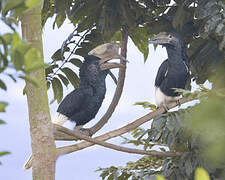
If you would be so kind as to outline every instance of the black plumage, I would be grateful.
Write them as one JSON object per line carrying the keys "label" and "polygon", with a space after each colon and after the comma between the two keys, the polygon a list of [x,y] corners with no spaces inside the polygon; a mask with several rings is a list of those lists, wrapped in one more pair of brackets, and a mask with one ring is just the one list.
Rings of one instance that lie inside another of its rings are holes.
{"label": "black plumage", "polygon": [[168,59],[163,62],[159,68],[155,81],[156,93],[156,102],[157,106],[161,106],[162,105],[165,107],[167,103],[174,101],[177,101],[180,97],[180,95],[172,88],[179,88],[184,89],[188,78],[189,77],[188,58],[186,52],[185,42],[182,39],[177,33],[171,33],[173,32],[168,33],[162,32],[164,33],[160,33],[150,40],[149,43],[158,44],[165,46],[167,51],[168,57]]}
{"label": "black plumage", "polygon": [[91,55],[85,56],[85,60],[80,70],[80,88],[76,89],[66,96],[58,107],[57,112],[66,116],[70,120],[76,122],[76,126],[83,125],[85,124],[95,117],[102,103],[105,96],[106,90],[105,79],[108,73],[108,69],[103,71],[100,69],[99,62],[100,59],[98,57]]}
{"label": "black plumage", "polygon": [[[84,61],[81,68],[79,73],[80,79],[80,84],[79,88],[75,89],[64,98],[60,104],[57,110],[56,116],[54,117],[53,122],[54,123],[61,125],[67,120],[69,120],[76,123],[76,127],[84,125],[94,118],[99,110],[101,106],[105,96],[106,91],[106,87],[105,78],[110,73],[109,69],[114,68],[119,68],[124,66],[118,63],[109,63],[108,61],[114,58],[121,58],[116,55],[111,55],[116,52],[111,49],[117,45],[113,44],[106,44],[96,48],[96,49],[92,50],[92,54],[98,54],[96,55],[88,55],[84,57]],[[99,55],[99,57],[96,56]]]}

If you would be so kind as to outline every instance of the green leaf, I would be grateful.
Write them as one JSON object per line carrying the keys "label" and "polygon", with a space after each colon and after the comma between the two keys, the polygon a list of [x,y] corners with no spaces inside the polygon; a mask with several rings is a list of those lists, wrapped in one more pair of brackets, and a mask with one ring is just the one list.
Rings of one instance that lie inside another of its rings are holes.
{"label": "green leaf", "polygon": [[60,103],[63,97],[63,88],[61,83],[59,79],[55,78],[53,78],[52,82],[51,80],[54,94],[54,100],[57,100],[58,103]]}
{"label": "green leaf", "polygon": [[59,13],[57,17],[56,15],[55,23],[56,22],[58,28],[62,27],[61,26],[64,22],[66,18],[66,14],[64,13],[60,14]]}
{"label": "green leaf", "polygon": [[0,112],[6,112],[5,108],[9,105],[8,104],[7,102],[0,101]]}
{"label": "green leaf", "polygon": [[7,88],[4,82],[0,79],[0,88],[4,90],[7,90]]}
{"label": "green leaf", "polygon": [[138,27],[135,28],[130,30],[129,33],[130,31],[130,36],[132,40],[139,50],[140,51],[144,54],[144,61],[146,61],[148,56],[149,50],[148,37],[146,28]]}
{"label": "green leaf", "polygon": [[66,76],[69,80],[70,82],[74,87],[74,88],[78,88],[79,86],[79,79],[77,75],[75,74],[77,73],[75,73],[70,69],[66,67],[64,68],[61,69],[61,70]]}
{"label": "green leaf", "polygon": [[39,85],[39,81],[35,78],[27,75],[25,76],[19,76],[19,78],[23,79],[28,82],[32,83],[35,87],[38,87]]}
{"label": "green leaf", "polygon": [[81,68],[82,64],[82,61],[81,60],[76,58],[73,58],[69,60],[69,62],[80,68]]}
{"label": "green leaf", "polygon": [[42,57],[40,51],[38,49],[34,48],[30,48],[26,53],[24,57],[25,59],[24,64],[25,68],[25,72],[27,72],[27,73],[40,68],[44,68],[46,66],[41,60]]}
{"label": "green leaf", "polygon": [[[64,60],[65,58],[65,57],[61,55],[61,49],[59,49],[52,55],[51,59],[52,57],[53,61],[55,61]],[[70,50],[70,48],[66,46],[64,46],[63,53],[65,52],[69,52]]]}
{"label": "green leaf", "polygon": [[195,172],[195,180],[210,180],[210,178],[207,172],[207,171],[202,168],[197,168]]}
{"label": "green leaf", "polygon": [[68,79],[63,75],[61,74],[57,74],[65,86],[67,87],[69,83]]}
{"label": "green leaf", "polygon": [[15,0],[17,1],[13,0],[5,0],[7,1],[3,1],[6,3],[2,3],[2,9],[4,9],[4,11],[12,10],[13,9],[20,5],[25,1],[23,0]]}
{"label": "green leaf", "polygon": [[10,152],[6,151],[2,151],[1,153],[0,151],[0,156],[4,156],[5,155],[10,154]]}
{"label": "green leaf", "polygon": [[30,48],[30,46],[26,43],[21,40],[18,34],[14,33],[13,35],[12,48],[12,56],[11,54],[13,62],[16,69],[17,70],[22,70],[22,68],[24,64],[24,56],[26,53]]}
{"label": "green leaf", "polygon": [[0,119],[0,124],[6,124],[6,122]]}
{"label": "green leaf", "polygon": [[157,175],[156,178],[156,180],[166,180],[163,176],[159,175]]}
{"label": "green leaf", "polygon": [[53,69],[58,68],[58,65],[56,64],[49,66],[45,68],[45,71],[46,77],[51,73],[53,73]]}
{"label": "green leaf", "polygon": [[30,10],[36,6],[43,1],[41,0],[26,0],[25,4],[28,9],[24,12],[26,12]]}

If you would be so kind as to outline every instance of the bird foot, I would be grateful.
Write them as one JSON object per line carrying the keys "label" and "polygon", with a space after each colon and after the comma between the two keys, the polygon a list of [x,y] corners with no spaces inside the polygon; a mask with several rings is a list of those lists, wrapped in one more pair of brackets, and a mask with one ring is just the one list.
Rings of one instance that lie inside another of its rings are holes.
{"label": "bird foot", "polygon": [[82,128],[82,126],[76,126],[74,129],[74,131],[81,133],[87,136],[91,136],[90,137],[94,134],[93,133],[90,128]]}
{"label": "bird foot", "polygon": [[181,105],[181,104],[180,100],[179,98],[176,102],[178,106],[179,109]]}
{"label": "bird foot", "polygon": [[163,109],[164,107],[165,112],[168,112],[169,110],[168,106],[164,103],[162,105]]}

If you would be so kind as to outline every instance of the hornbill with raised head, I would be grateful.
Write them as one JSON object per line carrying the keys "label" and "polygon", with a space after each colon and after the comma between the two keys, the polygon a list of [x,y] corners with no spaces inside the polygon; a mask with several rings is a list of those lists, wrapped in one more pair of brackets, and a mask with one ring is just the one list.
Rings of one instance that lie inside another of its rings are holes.
{"label": "hornbill with raised head", "polygon": [[[108,74],[113,75],[109,69],[116,68],[125,68],[125,66],[120,63],[111,62],[107,62],[112,59],[121,59],[125,60],[126,59],[119,54],[119,45],[116,43],[107,43],[97,47],[88,53],[87,57],[84,57],[84,61],[81,68],[79,73],[80,79],[80,84],[79,88],[75,89],[64,98],[58,107],[56,115],[53,119],[53,123],[61,125],[66,121],[69,120],[76,123],[76,129],[80,129],[80,127],[84,125],[94,118],[101,106],[105,96],[106,90],[106,86],[105,79]],[[117,79],[113,76],[114,81]]]}
{"label": "hornbill with raised head", "polygon": [[184,40],[180,37],[180,35],[174,32],[162,32],[160,33],[149,40],[149,43],[154,44],[158,44],[166,47],[168,58],[163,62],[159,68],[155,81],[155,94],[156,104],[159,108],[159,106],[163,106],[167,111],[168,109],[166,105],[167,104],[175,101],[179,102],[180,95],[172,88],[177,88],[184,89],[188,78],[190,76],[188,64],[188,58],[186,53],[186,49]]}

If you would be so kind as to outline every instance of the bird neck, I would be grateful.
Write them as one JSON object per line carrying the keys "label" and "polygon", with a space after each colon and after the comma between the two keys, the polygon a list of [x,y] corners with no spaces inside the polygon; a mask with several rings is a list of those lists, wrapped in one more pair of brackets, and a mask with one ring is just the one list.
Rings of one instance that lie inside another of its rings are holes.
{"label": "bird neck", "polygon": [[167,49],[168,59],[170,63],[177,64],[185,63],[186,66],[188,66],[188,58],[186,53],[186,49],[185,47],[179,48],[171,46],[167,46],[166,49]]}

